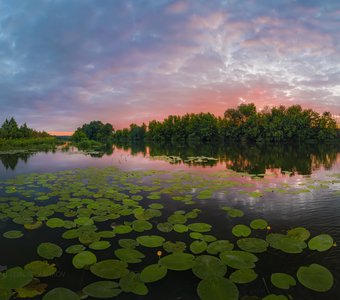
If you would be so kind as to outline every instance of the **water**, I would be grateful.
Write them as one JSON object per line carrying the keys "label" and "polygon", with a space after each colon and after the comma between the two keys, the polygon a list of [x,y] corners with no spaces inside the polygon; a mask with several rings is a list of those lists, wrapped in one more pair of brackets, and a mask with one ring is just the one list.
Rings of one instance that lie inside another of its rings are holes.
{"label": "water", "polygon": [[[340,172],[340,153],[336,147],[276,147],[264,148],[239,146],[199,145],[192,147],[147,147],[141,146],[130,148],[115,148],[112,154],[96,155],[85,155],[73,147],[68,151],[59,150],[55,152],[9,155],[0,155],[0,180],[11,179],[18,175],[51,172],[81,168],[96,167],[101,168],[113,166],[123,170],[160,170],[191,173],[209,177],[218,172],[224,172],[229,169],[239,172],[247,172],[251,174],[259,174],[265,178],[238,176],[233,179],[244,184],[244,191],[248,191],[247,184],[252,184],[251,191],[267,191],[261,198],[240,194],[240,187],[231,188],[227,193],[214,193],[213,199],[197,201],[195,206],[204,212],[198,217],[197,222],[206,222],[213,225],[212,233],[219,239],[234,239],[229,230],[236,224],[247,224],[255,218],[265,218],[272,227],[271,232],[283,232],[295,227],[306,227],[315,236],[322,233],[329,233],[340,246],[340,184],[333,175]],[[331,270],[335,280],[333,288],[325,293],[312,292],[300,285],[291,289],[289,293],[296,299],[330,300],[340,298],[340,251],[339,246],[322,253],[306,250],[301,254],[287,254],[270,248],[266,253],[258,254],[259,260],[256,271],[260,277],[252,283],[239,286],[241,296],[254,295],[262,297],[266,295],[266,289],[261,278],[265,278],[271,292],[279,294],[280,290],[270,285],[270,274],[274,272],[285,272],[295,276],[297,267],[314,263],[321,264]],[[44,227],[38,230],[30,232],[22,238],[10,241],[0,237],[1,255],[0,265],[17,266],[39,258],[35,253],[36,245],[48,238],[64,248],[70,245],[58,236],[64,231],[57,228],[52,238],[48,228]],[[197,299],[196,287],[200,280],[189,271],[181,272],[169,271],[167,277],[159,282],[148,284],[149,290],[148,296],[137,296],[130,293],[121,294],[118,299]],[[46,279],[50,287],[62,286],[79,291],[85,284],[98,280],[95,276],[81,270],[75,270],[71,265],[70,255],[65,255],[58,262],[60,273],[51,280]],[[163,195],[160,202],[167,204],[163,216],[169,215],[175,210],[192,209]],[[226,218],[221,208],[224,204],[241,209],[246,215],[241,219]],[[275,192],[283,186],[299,189],[308,187],[310,192],[291,194]],[[202,163],[188,163],[184,161],[191,156],[202,156],[218,158]],[[0,222],[0,233],[12,229],[19,229],[23,226],[7,222]],[[183,240],[189,245],[192,239],[173,232],[168,235],[173,240]],[[172,164],[165,160],[164,155],[179,156],[183,161]],[[147,257],[142,266],[152,263],[152,259]],[[18,250],[25,246],[25,255],[19,254]],[[103,259],[111,257],[106,253],[100,257]],[[158,230],[153,230],[151,234],[159,234]],[[119,247],[117,242],[113,242],[113,247]],[[280,293],[288,295],[283,289]],[[133,265],[135,271],[140,270]],[[139,236],[133,233],[132,237]]]}

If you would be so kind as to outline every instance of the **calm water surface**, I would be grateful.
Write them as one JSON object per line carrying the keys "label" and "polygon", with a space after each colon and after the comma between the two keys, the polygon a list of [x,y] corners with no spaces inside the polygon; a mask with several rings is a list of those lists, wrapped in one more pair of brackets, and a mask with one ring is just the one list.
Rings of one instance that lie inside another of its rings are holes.
{"label": "calm water surface", "polygon": [[[266,174],[264,178],[237,177],[243,182],[255,184],[256,190],[280,187],[284,183],[297,188],[307,183],[313,187],[313,180],[327,182],[327,187],[316,189],[311,187],[309,193],[291,194],[267,193],[261,198],[240,196],[237,190],[232,190],[227,194],[213,194],[213,200],[199,200],[195,206],[203,210],[199,218],[213,225],[214,231],[210,233],[221,239],[231,238],[230,228],[239,223],[248,224],[252,220],[258,218],[266,219],[274,232],[282,232],[295,227],[306,227],[314,236],[323,233],[329,233],[338,245],[323,254],[306,250],[304,254],[294,255],[275,252],[258,255],[260,259],[256,269],[260,277],[269,279],[272,272],[285,272],[294,275],[298,266],[314,263],[322,264],[332,271],[335,281],[332,290],[326,293],[311,292],[300,285],[292,289],[290,293],[296,300],[335,300],[340,298],[340,184],[333,175],[340,172],[340,154],[337,149],[326,150],[322,149],[258,149],[254,148],[244,149],[211,149],[197,146],[196,149],[183,148],[165,149],[142,147],[130,149],[115,148],[112,154],[105,154],[100,157],[87,155],[72,148],[68,151],[59,150],[55,152],[7,155],[0,155],[0,180],[5,180],[23,174],[52,172],[77,168],[114,166],[124,170],[159,170],[192,172],[200,174],[210,174],[228,169],[255,174]],[[199,280],[188,271],[184,272],[170,272],[164,280],[148,285],[150,293],[144,297],[123,293],[118,299],[197,299],[196,288]],[[48,228],[40,228],[38,234],[34,232],[22,239],[14,240],[9,243],[0,236],[1,251],[0,265],[9,267],[24,264],[37,258],[35,252],[36,244],[48,236],[49,232]],[[81,271],[66,267],[70,262],[68,258],[63,258],[61,264],[65,264],[60,273],[49,286],[65,286],[74,290],[81,289],[87,281],[96,279],[91,275],[84,275]],[[261,281],[240,286],[241,296],[250,295],[265,296],[267,292]],[[226,204],[241,209],[246,213],[241,222],[237,219],[225,219],[225,213],[219,208]],[[201,156],[202,155],[219,159],[202,163],[189,163],[184,162],[188,156]],[[173,164],[165,161],[163,155],[179,156],[183,161]],[[179,203],[166,199],[162,199],[176,210],[188,208]],[[0,232],[21,226],[0,222]],[[54,242],[64,244],[62,239],[54,238]],[[271,292],[278,294],[280,290],[271,287]],[[22,255],[23,242],[27,251]],[[30,239],[34,239],[34,245],[30,243]]]}

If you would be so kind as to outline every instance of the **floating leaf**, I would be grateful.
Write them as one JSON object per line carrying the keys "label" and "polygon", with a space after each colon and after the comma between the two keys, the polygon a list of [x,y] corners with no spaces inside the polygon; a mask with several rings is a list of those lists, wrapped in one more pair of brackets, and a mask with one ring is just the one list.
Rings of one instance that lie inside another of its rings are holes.
{"label": "floating leaf", "polygon": [[210,224],[204,223],[192,223],[188,225],[188,228],[193,231],[198,232],[209,232],[211,230],[212,226]]}
{"label": "floating leaf", "polygon": [[175,231],[179,233],[183,233],[188,231],[188,226],[181,224],[175,224],[173,227],[174,231]]}
{"label": "floating leaf", "polygon": [[170,232],[173,230],[173,225],[171,223],[167,222],[163,223],[158,223],[157,225],[157,229],[160,231],[165,233]]}
{"label": "floating leaf", "polygon": [[235,225],[232,229],[232,232],[234,236],[239,237],[246,237],[250,235],[251,234],[251,230],[248,226],[241,224],[237,224],[239,225]]}
{"label": "floating leaf", "polygon": [[92,243],[89,246],[90,249],[95,250],[103,250],[108,249],[111,245],[112,244],[108,241],[96,241]]}
{"label": "floating leaf", "polygon": [[234,218],[239,217],[240,217],[244,216],[244,212],[238,209],[234,209],[232,208],[227,211],[228,215],[229,216]]}
{"label": "floating leaf", "polygon": [[57,269],[56,270],[55,264],[49,264],[48,262],[44,261],[34,261],[25,265],[24,269],[29,271],[36,277],[46,277],[51,276],[56,273]]}
{"label": "floating leaf", "polygon": [[73,258],[72,263],[73,264],[75,268],[80,269],[86,268],[96,263],[97,262],[97,258],[96,257],[92,252],[88,251],[78,252]]}
{"label": "floating leaf", "polygon": [[220,254],[220,259],[227,265],[235,269],[245,269],[254,268],[255,266],[255,262],[259,261],[258,260],[257,256],[251,253],[243,251],[225,251],[221,253]]}
{"label": "floating leaf", "polygon": [[41,227],[43,223],[40,221],[38,221],[34,223],[24,224],[24,227],[28,230],[33,230],[37,229]]}
{"label": "floating leaf", "polygon": [[186,244],[184,242],[178,241],[174,242],[168,241],[163,244],[163,246],[164,250],[170,253],[179,252],[183,252],[186,248]]}
{"label": "floating leaf", "polygon": [[19,267],[13,267],[15,268],[8,269],[0,278],[0,289],[15,289],[20,288],[25,286],[31,282],[33,278],[32,272],[28,270],[24,270],[23,268]]}
{"label": "floating leaf", "polygon": [[163,237],[154,235],[150,235],[148,236],[141,236],[136,239],[138,243],[146,247],[152,247],[150,248],[156,247],[160,247],[163,243],[165,240]]}
{"label": "floating leaf", "polygon": [[159,264],[153,264],[144,268],[141,273],[140,278],[142,281],[146,283],[153,282],[160,280],[165,277],[167,273],[167,269],[166,267]]}
{"label": "floating leaf", "polygon": [[119,281],[120,286],[124,292],[131,292],[138,295],[145,295],[149,292],[146,286],[140,279],[138,275],[132,272],[131,272],[126,275],[120,279],[120,283]]}
{"label": "floating leaf", "polygon": [[72,300],[80,300],[80,298],[77,294],[70,290],[66,288],[54,288],[54,289],[48,292],[42,299],[43,300],[59,300],[63,299]]}
{"label": "floating leaf", "polygon": [[117,234],[125,234],[131,232],[133,230],[131,226],[127,225],[119,225],[114,227],[114,232]]}
{"label": "floating leaf", "polygon": [[272,294],[268,295],[261,300],[288,300],[287,297],[283,296],[285,295],[279,295]]}
{"label": "floating leaf", "polygon": [[[17,292],[17,297],[20,298],[33,298],[37,296],[42,295],[45,291],[47,287],[47,284],[43,283],[40,283],[40,280],[35,278],[33,278],[32,282],[25,286],[14,290]],[[0,295],[0,299],[4,299],[2,298],[1,297],[1,293]]]}
{"label": "floating leaf", "polygon": [[142,261],[142,257],[143,259],[145,256],[143,253],[137,250],[133,249],[121,248],[123,249],[118,249],[114,252],[117,257],[121,260],[126,262],[127,263],[138,263]]}
{"label": "floating leaf", "polygon": [[16,239],[21,237],[25,234],[22,233],[22,231],[14,230],[10,230],[12,231],[8,231],[3,234],[3,238],[4,237],[8,239]]}
{"label": "floating leaf", "polygon": [[74,220],[74,221],[77,225],[82,226],[86,226],[94,224],[93,220],[91,218],[87,217],[80,217]]}
{"label": "floating leaf", "polygon": [[174,224],[183,224],[187,222],[187,218],[183,215],[179,214],[174,214],[168,217],[168,222]]}
{"label": "floating leaf", "polygon": [[291,276],[287,274],[283,273],[273,273],[271,276],[271,281],[273,285],[279,288],[284,289],[288,289],[292,286],[295,286],[296,284],[296,280]]}
{"label": "floating leaf", "polygon": [[195,263],[192,269],[193,273],[199,278],[201,279],[210,278],[215,276],[222,277],[226,274],[227,268],[223,262],[219,259],[216,257],[208,255],[201,255],[196,258]]}
{"label": "floating leaf", "polygon": [[237,242],[238,247],[243,250],[248,252],[257,253],[261,253],[266,251],[268,246],[268,243],[264,240],[257,238],[242,238],[244,239],[239,239]]}
{"label": "floating leaf", "polygon": [[57,245],[53,243],[45,242],[47,243],[42,243],[38,246],[37,251],[38,255],[46,259],[52,259],[57,258],[62,256],[63,252],[62,248]]}
{"label": "floating leaf", "polygon": [[109,299],[118,296],[121,292],[121,291],[118,287],[118,283],[111,281],[99,281],[92,283],[83,288],[83,292],[87,295],[94,298],[103,299]]}
{"label": "floating leaf", "polygon": [[77,245],[72,245],[68,247],[65,251],[66,253],[71,254],[76,254],[85,250],[87,248],[83,245],[81,244],[75,244]]}
{"label": "floating leaf", "polygon": [[227,240],[218,240],[208,245],[207,250],[208,253],[211,254],[217,254],[224,251],[231,251],[234,247],[234,245]]}
{"label": "floating leaf", "polygon": [[197,241],[199,240],[192,242],[190,245],[190,249],[192,253],[197,254],[204,252],[207,248],[208,245],[207,244],[205,241]]}
{"label": "floating leaf", "polygon": [[178,252],[162,257],[159,261],[159,263],[164,266],[171,270],[175,270],[179,271],[191,269],[194,266],[195,262],[195,256],[191,254],[185,253]]}
{"label": "floating leaf", "polygon": [[152,225],[151,223],[145,220],[135,220],[132,224],[133,231],[134,230],[138,232],[142,232],[147,230],[151,230],[153,226]]}
{"label": "floating leaf", "polygon": [[254,220],[250,223],[250,227],[253,229],[266,229],[268,225],[267,221],[263,219],[256,219]]}
{"label": "floating leaf", "polygon": [[236,285],[229,280],[225,278],[221,277],[214,277],[212,278],[203,279],[199,284],[197,288],[197,292],[201,300],[239,300],[239,293]]}
{"label": "floating leaf", "polygon": [[135,247],[139,245],[139,244],[136,240],[132,239],[120,239],[118,242],[121,247],[124,248],[132,249],[137,248]]}
{"label": "floating leaf", "polygon": [[309,266],[303,266],[298,269],[297,273],[297,277],[300,283],[306,287],[312,290],[319,292],[325,292],[331,289],[334,281],[332,273],[326,268],[320,265],[316,264],[312,264]]}
{"label": "floating leaf", "polygon": [[63,222],[65,221],[59,218],[52,218],[50,219],[46,222],[46,225],[51,228],[59,228],[64,227],[65,223]]}
{"label": "floating leaf", "polygon": [[304,241],[307,240],[310,236],[310,232],[306,229],[302,227],[299,227],[292,229],[287,232],[287,236],[291,237],[292,238],[296,239],[300,241]]}
{"label": "floating leaf", "polygon": [[232,282],[240,284],[243,284],[248,283],[254,281],[257,277],[258,276],[253,269],[240,269],[242,270],[237,270],[231,274],[229,278]]}
{"label": "floating leaf", "polygon": [[329,250],[333,245],[334,242],[332,237],[330,235],[326,234],[322,234],[312,238],[308,243],[308,245],[309,249],[314,250],[321,252]]}
{"label": "floating leaf", "polygon": [[128,274],[127,263],[119,260],[109,259],[97,263],[93,265],[90,267],[90,271],[95,275],[102,278],[107,279],[117,279],[122,277]]}

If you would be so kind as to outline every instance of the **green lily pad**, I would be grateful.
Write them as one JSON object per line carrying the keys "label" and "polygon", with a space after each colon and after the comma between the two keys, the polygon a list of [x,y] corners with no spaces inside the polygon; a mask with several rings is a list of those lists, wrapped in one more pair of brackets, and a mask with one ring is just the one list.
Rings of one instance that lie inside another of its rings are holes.
{"label": "green lily pad", "polygon": [[142,232],[147,230],[151,230],[153,226],[152,225],[151,223],[145,220],[136,220],[132,223],[132,227],[134,231],[138,232]]}
{"label": "green lily pad", "polygon": [[291,276],[287,274],[283,273],[273,273],[271,276],[271,281],[273,285],[279,288],[284,289],[288,289],[292,286],[295,286],[296,284],[296,280]]}
{"label": "green lily pad", "polygon": [[227,265],[235,269],[245,269],[254,268],[255,266],[255,262],[259,261],[258,260],[257,256],[251,253],[243,251],[224,251],[220,253],[220,259]]}
{"label": "green lily pad", "polygon": [[186,248],[186,244],[184,242],[178,241],[174,242],[168,241],[163,244],[163,246],[164,250],[170,253],[179,252],[183,252]]}
{"label": "green lily pad", "polygon": [[87,217],[80,217],[74,220],[74,221],[77,225],[82,226],[86,226],[94,224],[94,222],[91,218]]}
{"label": "green lily pad", "polygon": [[[35,278],[33,278],[33,280],[27,285],[23,287],[15,289],[15,291],[17,294],[17,298],[35,298],[35,297],[43,294],[44,293],[45,293],[47,286],[47,284],[43,283],[41,283],[39,279]],[[4,299],[3,298],[0,298],[0,299]],[[1,293],[0,296],[1,297]]]}
{"label": "green lily pad", "polygon": [[148,289],[144,283],[141,280],[138,275],[132,272],[131,272],[126,275],[120,279],[120,283],[119,281],[120,286],[124,292],[131,292],[138,295],[145,295],[148,293]]}
{"label": "green lily pad", "polygon": [[139,244],[136,240],[132,239],[120,239],[118,242],[121,247],[123,248],[132,249],[137,248],[135,247],[139,245]]}
{"label": "green lily pad", "polygon": [[0,278],[0,289],[15,289],[20,288],[25,286],[31,282],[33,278],[33,275],[31,271],[23,269],[24,268],[19,267],[15,267],[10,269],[8,269],[5,273],[4,272]]}
{"label": "green lily pad", "polygon": [[160,231],[165,233],[170,232],[173,230],[173,225],[171,223],[167,222],[163,223],[158,223],[157,225],[157,229]]}
{"label": "green lily pad", "polygon": [[284,252],[294,254],[298,253],[302,253],[303,251],[307,246],[307,245],[304,241],[284,235],[280,234],[269,234],[266,238],[267,242],[269,243],[272,248],[278,249]]}
{"label": "green lily pad", "polygon": [[119,295],[122,291],[118,288],[119,284],[115,282],[111,281],[99,281],[92,283],[83,288],[83,292],[87,295],[94,298],[99,299],[110,299]]}
{"label": "green lily pad", "polygon": [[65,252],[69,254],[76,254],[85,250],[87,248],[84,245],[80,244],[75,244],[77,245],[72,245],[67,248],[66,248]]}
{"label": "green lily pad", "polygon": [[62,248],[57,245],[53,243],[45,242],[47,243],[42,243],[38,246],[37,251],[38,255],[46,259],[52,259],[57,258],[62,256],[63,252]]}
{"label": "green lily pad", "polygon": [[268,295],[261,300],[288,300],[288,298],[283,295],[279,295],[272,294]]}
{"label": "green lily pad", "polygon": [[208,244],[204,241],[200,241],[196,240],[197,241],[193,241],[190,245],[190,249],[192,253],[197,254],[204,252],[207,248]]}
{"label": "green lily pad", "polygon": [[47,293],[42,299],[43,300],[60,300],[64,299],[71,300],[80,300],[80,298],[77,294],[70,290],[65,288],[55,288]]}
{"label": "green lily pad", "polygon": [[187,222],[187,218],[183,215],[179,214],[174,214],[168,217],[168,222],[174,224],[183,224]]}
{"label": "green lily pad", "polygon": [[137,250],[133,249],[121,248],[123,249],[118,249],[114,251],[115,256],[121,260],[126,262],[127,263],[138,263],[142,261],[142,260],[145,256],[143,253]]}
{"label": "green lily pad", "polygon": [[194,266],[195,262],[195,256],[191,254],[179,252],[178,252],[162,257],[159,261],[160,264],[171,270],[181,271],[190,269]]}
{"label": "green lily pad", "polygon": [[4,237],[8,239],[15,239],[20,238],[24,235],[22,231],[14,230],[10,230],[12,231],[8,231],[3,234],[3,238]]}
{"label": "green lily pad", "polygon": [[229,251],[233,250],[234,246],[230,241],[226,240],[217,240],[217,241],[210,243],[207,248],[207,252],[210,254],[217,254],[224,251]]}
{"label": "green lily pad", "polygon": [[97,258],[92,252],[88,251],[78,252],[73,258],[72,263],[73,264],[75,268],[80,269],[86,268],[96,263],[97,262]]}
{"label": "green lily pad", "polygon": [[131,226],[127,225],[119,225],[114,227],[114,232],[117,234],[125,234],[131,232],[133,230]]}
{"label": "green lily pad", "polygon": [[108,249],[111,245],[112,244],[108,241],[96,241],[92,243],[89,246],[90,249],[95,250],[103,250]]}
{"label": "green lily pad", "polygon": [[232,232],[234,236],[239,237],[247,237],[251,234],[251,230],[248,226],[241,224],[237,224],[239,225],[235,225],[232,229]]}
{"label": "green lily pad", "polygon": [[229,216],[234,218],[239,217],[240,217],[244,216],[244,212],[238,209],[230,208],[232,209],[230,209],[227,211],[228,215]]}
{"label": "green lily pad", "polygon": [[141,236],[136,239],[138,243],[146,247],[154,248],[155,247],[160,247],[163,243],[165,240],[163,237],[154,235],[151,235],[147,236]]}
{"label": "green lily pad", "polygon": [[268,224],[266,220],[262,219],[257,219],[253,220],[250,224],[250,226],[251,228],[256,230],[257,229],[262,229],[262,230],[267,228]]}
{"label": "green lily pad", "polygon": [[196,232],[201,232],[199,233],[205,232],[209,232],[211,230],[212,226],[210,224],[204,223],[192,223],[188,225],[188,228],[193,231]]}
{"label": "green lily pad", "polygon": [[144,268],[141,273],[140,278],[142,281],[146,283],[153,282],[160,280],[165,277],[167,273],[167,269],[166,267],[159,264],[153,264]]}
{"label": "green lily pad", "polygon": [[215,276],[222,277],[226,274],[227,270],[226,266],[221,260],[216,257],[208,255],[201,255],[196,258],[195,263],[192,269],[193,272],[198,278],[203,279],[210,278]]}
{"label": "green lily pad", "polygon": [[12,296],[15,293],[10,289],[4,289],[0,288],[0,299],[5,300],[10,300]]}
{"label": "green lily pad", "polygon": [[52,218],[50,219],[46,222],[46,225],[51,228],[60,228],[64,227],[65,223],[64,220],[63,220],[59,218]]}
{"label": "green lily pad", "polygon": [[95,275],[101,278],[108,279],[117,279],[122,277],[128,274],[129,272],[127,263],[119,260],[109,259],[107,260],[101,261],[95,264],[90,267],[90,271]]}
{"label": "green lily pad", "polygon": [[248,252],[257,253],[261,253],[266,251],[268,246],[268,243],[264,240],[257,238],[242,238],[244,239],[239,239],[237,242],[238,247],[243,250]]}
{"label": "green lily pad", "polygon": [[173,230],[179,233],[183,233],[188,231],[188,226],[181,224],[176,224],[173,226]]}
{"label": "green lily pad", "polygon": [[316,264],[312,264],[309,266],[303,266],[298,269],[297,273],[297,277],[300,283],[304,286],[312,290],[319,292],[325,292],[331,289],[334,281],[332,273],[326,268],[320,265]]}
{"label": "green lily pad", "polygon": [[237,270],[232,273],[229,278],[232,282],[239,284],[242,284],[249,283],[255,280],[258,276],[253,269],[240,269],[242,270]]}
{"label": "green lily pad", "polygon": [[299,227],[292,229],[287,232],[287,236],[291,237],[292,238],[296,239],[300,241],[304,241],[307,240],[310,236],[310,232],[306,229],[302,227]]}
{"label": "green lily pad", "polygon": [[320,252],[326,251],[330,249],[333,245],[334,242],[332,237],[330,235],[326,234],[322,234],[312,238],[308,243],[308,246],[310,250],[316,250]]}
{"label": "green lily pad", "polygon": [[39,221],[32,223],[28,223],[24,224],[24,227],[28,230],[34,230],[39,228],[44,224],[40,221]]}
{"label": "green lily pad", "polygon": [[227,279],[222,277],[214,277],[212,278],[203,279],[199,284],[197,288],[197,292],[201,300],[239,300],[239,293],[238,289],[234,283]]}
{"label": "green lily pad", "polygon": [[45,261],[32,261],[32,262],[25,265],[24,269],[29,271],[36,277],[47,277],[51,276],[56,273],[57,269],[56,270],[55,264],[51,264]]}

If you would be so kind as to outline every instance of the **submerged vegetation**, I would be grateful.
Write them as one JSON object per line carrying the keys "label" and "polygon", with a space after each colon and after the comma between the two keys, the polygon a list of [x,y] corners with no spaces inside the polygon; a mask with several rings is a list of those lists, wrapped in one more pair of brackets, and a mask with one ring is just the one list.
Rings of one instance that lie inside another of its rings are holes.
{"label": "submerged vegetation", "polygon": [[149,122],[147,127],[144,123],[140,126],[131,123],[130,127],[122,130],[117,130],[114,137],[116,142],[124,142],[139,141],[172,142],[181,143],[191,141],[205,142],[216,141],[244,141],[261,143],[276,142],[286,142],[290,141],[299,142],[332,142],[338,139],[338,134],[335,120],[329,112],[325,112],[320,114],[310,109],[303,109],[298,105],[294,105],[287,108],[283,106],[263,109],[262,111],[257,111],[256,106],[252,104],[241,104],[235,109],[233,108],[226,110],[223,117],[217,117],[210,113],[186,114],[183,116],[169,116],[161,122],[153,120]]}
{"label": "submerged vegetation", "polygon": [[[223,171],[208,175],[181,172],[147,171],[124,172],[111,167],[103,169],[81,169],[53,173],[24,175],[0,183],[0,222],[6,222],[8,229],[1,229],[0,239],[3,251],[9,251],[20,239],[22,248],[28,243],[36,243],[26,249],[35,253],[27,255],[19,267],[5,257],[0,257],[0,265],[8,264],[8,268],[0,271],[0,298],[6,300],[15,298],[60,299],[99,299],[119,297],[129,293],[141,296],[152,294],[154,288],[176,272],[180,278],[183,273],[195,288],[199,298],[205,300],[225,299],[230,300],[242,299],[291,299],[299,291],[303,290],[309,299],[315,299],[316,293],[330,293],[334,284],[333,271],[323,264],[323,259],[335,245],[332,237],[326,232],[322,233],[299,226],[294,228],[286,224],[282,230],[273,229],[265,216],[247,217],[247,208],[239,205],[247,199],[264,199],[278,193],[292,202],[292,196],[311,193],[310,185],[319,186],[339,184],[338,175],[322,181],[308,179],[293,188],[283,182],[275,188],[263,181],[261,191],[258,184],[246,175],[230,171]],[[55,282],[55,276],[59,270],[64,272],[62,279]],[[290,263],[280,264],[289,257]],[[83,278],[79,282],[73,278]],[[259,293],[258,286],[263,286]]]}

